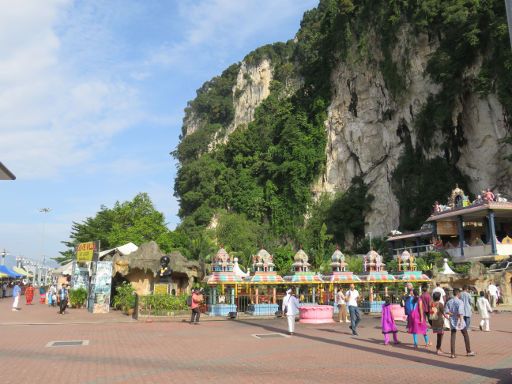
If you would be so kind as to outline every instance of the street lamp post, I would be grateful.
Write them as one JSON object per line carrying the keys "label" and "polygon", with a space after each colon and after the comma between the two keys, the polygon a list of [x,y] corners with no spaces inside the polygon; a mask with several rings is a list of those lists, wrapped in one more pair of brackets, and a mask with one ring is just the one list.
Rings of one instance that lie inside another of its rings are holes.
{"label": "street lamp post", "polygon": [[5,256],[8,254],[6,250],[4,248],[3,251],[0,253],[2,257],[1,261],[1,265],[5,265]]}
{"label": "street lamp post", "polygon": [[[42,267],[44,270],[45,264],[45,257],[46,259],[45,250],[45,230],[46,216],[50,211],[51,213],[51,208],[41,208],[39,212],[44,214],[43,221],[42,242],[42,251],[43,261]],[[41,267],[40,269],[38,264],[38,273],[39,271],[38,278],[38,282],[40,286],[41,284],[42,276],[42,272]]]}

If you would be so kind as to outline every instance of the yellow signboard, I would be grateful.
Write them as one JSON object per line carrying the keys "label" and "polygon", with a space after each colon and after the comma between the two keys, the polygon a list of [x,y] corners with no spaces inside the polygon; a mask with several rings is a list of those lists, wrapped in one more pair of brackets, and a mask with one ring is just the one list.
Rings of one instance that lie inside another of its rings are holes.
{"label": "yellow signboard", "polygon": [[88,242],[86,243],[81,243],[76,246],[76,261],[79,262],[90,262],[94,260],[94,256],[95,254],[98,250],[98,242]]}
{"label": "yellow signboard", "polygon": [[153,294],[168,294],[168,284],[164,283],[156,283],[154,286]]}

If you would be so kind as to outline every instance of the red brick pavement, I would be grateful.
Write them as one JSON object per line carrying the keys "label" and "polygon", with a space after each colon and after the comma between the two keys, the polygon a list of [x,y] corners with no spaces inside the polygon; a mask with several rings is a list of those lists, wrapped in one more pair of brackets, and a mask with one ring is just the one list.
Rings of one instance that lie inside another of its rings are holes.
{"label": "red brick pavement", "polygon": [[[373,383],[387,380],[394,383],[444,383],[465,384],[488,383],[512,383],[512,340],[511,313],[502,313],[491,318],[492,332],[470,331],[472,346],[478,355],[472,358],[464,356],[462,337],[458,335],[457,350],[460,355],[455,359],[435,355],[432,349],[412,349],[410,335],[402,333],[398,336],[403,343],[398,346],[383,346],[377,318],[363,317],[358,338],[351,337],[346,324],[306,325],[297,324],[297,336],[282,338],[257,339],[251,335],[286,331],[285,320],[241,320],[203,323],[197,326],[179,322],[151,323],[132,321],[116,312],[106,315],[91,315],[82,310],[70,310],[69,315],[57,315],[56,310],[41,306],[25,307],[19,312],[10,311],[10,300],[0,300],[0,339],[1,383],[78,383],[83,384],[120,383],[276,383],[284,382],[307,383]],[[50,340],[89,340],[89,345],[80,347],[45,347]],[[446,334],[443,346],[445,350],[449,350],[449,335]]]}

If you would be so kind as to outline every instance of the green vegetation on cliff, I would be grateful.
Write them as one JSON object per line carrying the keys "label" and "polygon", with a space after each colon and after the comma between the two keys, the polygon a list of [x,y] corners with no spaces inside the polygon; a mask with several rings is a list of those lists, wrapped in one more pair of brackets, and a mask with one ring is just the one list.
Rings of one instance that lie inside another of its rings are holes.
{"label": "green vegetation on cliff", "polygon": [[[434,200],[444,201],[449,190],[456,182],[465,187],[467,178],[456,168],[460,148],[465,142],[463,119],[453,111],[471,92],[479,95],[496,94],[504,107],[506,121],[510,122],[512,110],[512,57],[508,40],[503,0],[321,0],[317,8],[305,13],[295,40],[262,47],[249,54],[244,60],[247,65],[258,65],[264,58],[271,61],[273,77],[270,96],[257,107],[254,120],[246,126],[238,128],[225,143],[221,140],[234,117],[234,104],[242,91],[233,92],[241,64],[234,64],[220,76],[204,84],[197,96],[187,107],[182,141],[174,153],[180,163],[174,191],[180,202],[182,248],[191,250],[189,257],[207,257],[209,246],[204,236],[230,242],[230,249],[245,255],[250,251],[226,238],[226,229],[237,223],[251,233],[258,233],[263,243],[274,244],[279,254],[287,254],[290,243],[296,246],[300,243],[313,254],[318,267],[335,242],[343,243],[348,233],[354,235],[357,241],[364,237],[365,216],[373,199],[361,178],[356,178],[348,191],[335,197],[312,200],[311,185],[324,172],[326,136],[324,124],[332,97],[332,76],[338,64],[363,62],[381,74],[393,103],[398,105],[408,91],[409,51],[419,33],[426,36],[433,51],[426,70],[431,80],[439,85],[439,92],[431,95],[409,128],[402,121],[396,130],[404,144],[404,151],[392,179],[393,190],[400,202],[401,228],[415,229],[428,214]],[[216,214],[219,218],[219,229],[213,232],[205,229]],[[433,149],[445,156],[428,156]],[[392,104],[386,117],[393,117],[394,112]],[[410,140],[414,129],[416,142]],[[289,83],[299,84],[295,89]]]}

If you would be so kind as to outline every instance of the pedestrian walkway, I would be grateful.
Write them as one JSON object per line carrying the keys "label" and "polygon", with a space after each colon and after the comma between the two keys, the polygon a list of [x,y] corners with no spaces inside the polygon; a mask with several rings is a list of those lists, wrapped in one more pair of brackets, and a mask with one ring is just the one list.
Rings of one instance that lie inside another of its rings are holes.
{"label": "pedestrian walkway", "polygon": [[[347,324],[305,325],[297,324],[295,337],[286,336],[286,321],[281,319],[266,320],[244,319],[203,322],[196,326],[180,322],[155,322],[133,321],[118,312],[102,315],[93,315],[81,310],[70,310],[68,315],[59,316],[55,308],[41,306],[25,307],[19,312],[11,312],[8,303],[0,303],[0,358],[2,362],[2,383],[69,382],[76,384],[127,383],[281,383],[290,381],[296,383],[395,383],[506,384],[512,382],[512,313],[500,313],[491,319],[492,332],[470,331],[472,347],[477,353],[476,357],[465,357],[462,336],[457,338],[457,351],[460,355],[455,359],[435,355],[433,349],[413,349],[410,335],[403,332],[404,324],[399,324],[401,345],[384,347],[378,318],[364,316],[359,329],[360,337],[351,337]],[[50,347],[50,342],[64,342],[83,341],[84,345]],[[443,350],[449,350],[449,334],[444,339]],[[479,318],[475,317],[472,324],[478,324]]]}

